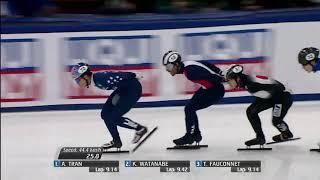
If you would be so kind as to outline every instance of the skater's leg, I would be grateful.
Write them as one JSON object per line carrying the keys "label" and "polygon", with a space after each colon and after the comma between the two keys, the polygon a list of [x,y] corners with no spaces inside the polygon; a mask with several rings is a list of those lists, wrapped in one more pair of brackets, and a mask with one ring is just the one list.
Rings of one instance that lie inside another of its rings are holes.
{"label": "skater's leg", "polygon": [[189,144],[193,143],[194,141],[199,142],[202,140],[201,131],[200,133],[198,119],[196,112],[198,110],[203,109],[210,106],[215,103],[220,99],[222,98],[224,94],[224,90],[222,88],[221,92],[219,89],[215,91],[215,90],[210,91],[200,88],[193,96],[190,100],[185,107],[185,115],[186,131],[187,133],[183,137],[176,139],[173,141],[176,145],[180,145]]}
{"label": "skater's leg", "polygon": [[117,125],[124,128],[137,130],[138,129],[142,126],[141,125],[134,121],[133,121],[130,119],[126,117],[120,117],[119,121],[117,121]]}
{"label": "skater's leg", "polygon": [[113,110],[112,101],[112,97],[115,95],[111,95],[104,105],[101,112],[101,117],[104,121],[106,126],[110,133],[113,139],[113,142],[115,142],[119,144],[122,144],[121,141],[117,127],[118,126],[114,123],[115,122],[109,119],[111,118],[108,118],[108,114],[110,114]]}
{"label": "skater's leg", "polygon": [[292,100],[291,94],[287,93],[285,93],[282,97],[280,101],[276,102],[276,103],[273,108],[273,117],[272,121],[274,126],[281,132],[285,131],[289,129],[288,126],[283,120],[291,106],[292,106],[293,101]]}
{"label": "skater's leg", "polygon": [[190,100],[185,107],[185,115],[186,129],[187,133],[200,132],[199,127],[198,118],[196,112],[197,111],[208,107],[216,103],[223,97],[224,93],[223,91],[216,90],[210,91],[200,88],[193,96]]}
{"label": "skater's leg", "polygon": [[136,102],[135,97],[129,96],[124,92],[116,92],[118,93],[114,94],[112,100],[111,98],[112,105],[111,109],[105,114],[105,119],[113,124],[118,125],[118,126],[130,129],[137,129],[139,126],[139,124],[135,122],[128,118],[122,116],[126,113],[133,107]]}
{"label": "skater's leg", "polygon": [[118,97],[112,103],[114,107],[112,113],[110,114],[110,118],[112,118],[118,126],[130,129],[139,130],[143,127],[139,124],[126,117],[122,116],[127,113],[137,102],[141,96],[142,92],[142,88],[140,83],[136,80],[135,80],[128,82],[128,83],[126,87],[121,89],[115,96]]}
{"label": "skater's leg", "polygon": [[290,131],[288,126],[286,122],[283,121],[283,120],[291,106],[293,102],[292,97],[290,93],[286,92],[281,98],[278,102],[277,100],[273,108],[273,117],[272,122],[275,127],[282,133],[279,135],[274,136],[273,139],[276,141],[282,140],[293,137],[292,133]]}
{"label": "skater's leg", "polygon": [[147,128],[137,123],[126,117],[122,116],[127,113],[136,103],[141,96],[142,92],[142,88],[140,82],[136,80],[132,80],[134,81],[127,82],[127,86],[120,89],[119,90],[113,97],[112,102],[112,107],[113,105],[112,111],[109,112],[106,117],[110,121],[118,126],[123,127],[128,129],[132,129],[136,130],[135,136],[134,137],[132,141],[132,143],[137,143],[147,132]]}
{"label": "skater's leg", "polygon": [[247,116],[249,121],[252,126],[252,127],[255,132],[257,137],[263,137],[264,139],[264,134],[261,126],[261,122],[260,118],[258,114],[263,111],[272,107],[272,103],[270,101],[258,98],[257,97],[256,101],[249,106],[246,111]]}

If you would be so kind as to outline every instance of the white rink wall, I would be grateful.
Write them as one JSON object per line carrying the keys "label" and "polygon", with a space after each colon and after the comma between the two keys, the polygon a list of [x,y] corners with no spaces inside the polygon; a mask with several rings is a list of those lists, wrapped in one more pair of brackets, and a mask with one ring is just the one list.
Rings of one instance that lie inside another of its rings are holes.
{"label": "white rink wall", "polygon": [[[320,74],[309,74],[303,71],[302,67],[297,62],[297,54],[302,48],[311,46],[320,48],[320,22],[298,22],[244,25],[162,30],[125,31],[73,32],[57,33],[1,34],[1,108],[23,107],[70,104],[100,104],[105,102],[106,96],[111,93],[93,89],[79,90],[71,79],[68,68],[80,60],[93,65],[93,70],[121,70],[137,72],[145,76],[142,80],[144,97],[139,102],[153,102],[156,107],[158,101],[164,101],[170,104],[170,100],[179,100],[188,99],[192,93],[197,87],[180,77],[171,77],[161,65],[162,55],[167,51],[173,49],[181,52],[184,60],[203,60],[211,62],[224,69],[228,64],[239,63],[245,66],[248,73],[267,75],[271,76],[287,85],[302,100],[320,100]],[[227,92],[225,97],[242,97],[246,101],[248,93],[243,91]]]}

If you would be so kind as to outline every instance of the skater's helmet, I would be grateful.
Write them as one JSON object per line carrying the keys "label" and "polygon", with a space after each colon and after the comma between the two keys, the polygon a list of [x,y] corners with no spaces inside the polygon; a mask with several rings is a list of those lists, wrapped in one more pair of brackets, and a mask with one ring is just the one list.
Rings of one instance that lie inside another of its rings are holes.
{"label": "skater's helmet", "polygon": [[239,65],[235,64],[237,65],[231,65],[231,66],[227,71],[226,76],[226,80],[236,79],[236,78],[242,74],[243,70],[243,66]]}
{"label": "skater's helmet", "polygon": [[311,61],[315,61],[317,64],[319,53],[319,49],[312,47],[308,47],[303,49],[299,52],[298,56],[298,60],[301,65],[305,65],[310,64]]}
{"label": "skater's helmet", "polygon": [[182,60],[181,56],[177,51],[173,51],[172,50],[168,51],[168,52],[164,54],[162,64],[166,67],[167,71],[173,71],[171,70],[175,67],[174,66],[180,65],[182,64],[181,60]]}
{"label": "skater's helmet", "polygon": [[78,65],[73,66],[71,70],[72,78],[77,82],[79,81],[80,77],[83,77],[85,75],[92,75],[92,73],[90,69],[88,64],[81,62],[77,64]]}
{"label": "skater's helmet", "polygon": [[181,62],[181,58],[182,59],[180,54],[176,51],[173,51],[171,50],[167,52],[163,55],[163,65],[173,64]]}

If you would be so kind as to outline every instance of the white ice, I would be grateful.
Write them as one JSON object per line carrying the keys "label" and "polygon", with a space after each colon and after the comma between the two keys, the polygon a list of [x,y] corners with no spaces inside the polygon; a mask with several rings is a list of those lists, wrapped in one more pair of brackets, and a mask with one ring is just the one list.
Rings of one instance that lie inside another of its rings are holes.
{"label": "white ice", "polygon": [[[182,136],[185,132],[183,107],[134,109],[126,116],[149,127],[158,126],[158,130],[139,150],[132,154],[110,155],[103,155],[104,160],[120,160],[120,173],[89,173],[87,168],[53,168],[53,160],[57,158],[57,153],[60,147],[67,146],[98,146],[110,140],[107,129],[101,119],[99,110],[81,111],[40,112],[24,113],[1,113],[1,179],[6,180],[111,180],[167,180],[171,179],[178,180],[221,180],[225,179],[238,180],[248,179],[253,180],[320,180],[320,153],[308,151],[312,148],[317,148],[317,143],[320,139],[320,101],[317,102],[298,102],[294,104],[285,119],[296,137],[302,137],[301,140],[278,144],[272,146],[273,150],[268,152],[237,152],[237,148],[244,147],[244,141],[254,137],[254,133],[245,115],[245,111],[248,104],[242,105],[217,105],[198,112],[199,122],[203,137],[202,143],[210,146],[206,149],[187,151],[167,151],[165,147],[172,146],[172,139]],[[160,173],[159,168],[124,168],[124,160],[191,160],[191,173]],[[262,164],[262,173],[232,173],[229,168],[198,168],[194,165],[195,160],[260,160]],[[270,141],[272,136],[278,133],[271,123],[271,110],[260,113],[262,124],[267,140]],[[124,145],[122,149],[132,149],[131,141],[135,131],[119,128]]]}

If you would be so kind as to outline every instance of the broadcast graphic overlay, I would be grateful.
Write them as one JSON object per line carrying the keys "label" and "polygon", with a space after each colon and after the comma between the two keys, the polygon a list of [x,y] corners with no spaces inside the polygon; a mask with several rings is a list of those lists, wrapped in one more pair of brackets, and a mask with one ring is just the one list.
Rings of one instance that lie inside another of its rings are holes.
{"label": "broadcast graphic overlay", "polygon": [[111,160],[109,161],[104,161],[100,160],[102,155],[105,151],[102,147],[63,147],[60,151],[57,160],[54,160],[54,167],[89,167],[89,172],[119,172],[119,161],[115,161]]}
{"label": "broadcast graphic overlay", "polygon": [[156,160],[133,160],[126,160],[125,163],[125,167],[134,167],[132,168],[141,167],[145,167],[143,168],[152,167],[160,167],[160,172],[180,172],[189,173],[190,171],[190,161],[170,161]]}
{"label": "broadcast graphic overlay", "polygon": [[197,168],[210,167],[231,167],[231,172],[261,172],[261,161],[233,161],[229,160],[225,161],[219,160],[197,160],[195,163],[195,164]]}

